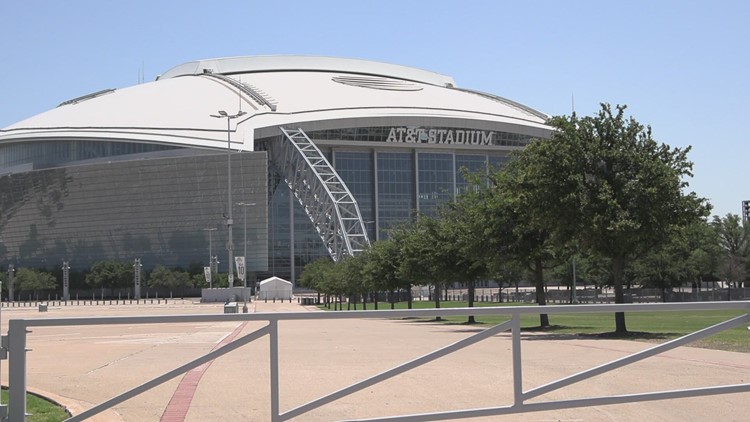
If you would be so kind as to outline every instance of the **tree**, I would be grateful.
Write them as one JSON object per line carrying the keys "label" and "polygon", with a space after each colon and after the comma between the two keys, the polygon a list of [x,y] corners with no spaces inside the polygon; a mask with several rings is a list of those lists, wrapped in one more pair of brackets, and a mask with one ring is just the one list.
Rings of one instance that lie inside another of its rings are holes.
{"label": "tree", "polygon": [[[363,277],[370,286],[372,291],[386,291],[391,293],[403,290],[410,292],[412,285],[407,278],[404,277],[400,271],[400,263],[402,256],[401,243],[402,237],[399,232],[391,233],[391,236],[385,240],[381,240],[373,243],[369,251],[369,258],[363,269]],[[389,295],[389,299],[392,310],[395,306],[395,301],[393,295]],[[411,294],[409,294],[408,309],[412,308]],[[377,300],[375,304],[377,310]]]}
{"label": "tree", "polygon": [[440,309],[440,302],[441,290],[450,283],[462,279],[459,273],[461,269],[459,263],[460,258],[457,254],[456,245],[456,240],[451,232],[447,231],[449,225],[443,220],[423,215],[419,215],[412,225],[403,227],[401,237],[402,244],[399,274],[413,284],[434,286],[434,293],[435,307]]}
{"label": "tree", "polygon": [[303,270],[298,280],[299,286],[313,290],[321,291],[330,272],[333,266],[333,261],[328,257],[322,257],[306,265]]}
{"label": "tree", "polygon": [[651,287],[660,289],[663,303],[667,301],[667,291],[682,285],[691,279],[691,270],[688,261],[691,256],[684,230],[674,234],[670,241],[660,247],[653,249],[641,257],[634,260],[630,266],[631,279],[644,287]]}
{"label": "tree", "polygon": [[[719,272],[723,278],[728,284],[729,288],[734,282],[738,288],[747,276],[746,268],[750,249],[750,226],[742,224],[739,216],[734,214],[727,214],[724,218],[714,217],[712,224],[717,234],[722,255]],[[727,298],[731,298],[730,291]]]}
{"label": "tree", "polygon": [[[437,223],[433,225],[431,235],[435,245],[440,247],[443,251],[443,260],[451,271],[447,274],[455,280],[467,283],[468,301],[468,307],[474,307],[476,281],[489,277],[489,265],[482,252],[486,249],[482,241],[478,242],[483,231],[483,225],[476,223],[483,220],[483,216],[474,202],[469,198],[460,197],[459,200],[447,204],[439,209]],[[472,324],[476,322],[474,315],[469,315],[467,323]]]}
{"label": "tree", "polygon": [[152,288],[161,288],[172,291],[181,289],[192,286],[192,280],[190,275],[187,271],[171,270],[161,265],[157,265],[151,272],[148,279],[148,286]]}
{"label": "tree", "polygon": [[[551,139],[534,141],[522,153],[526,158],[525,176],[532,181],[533,195],[542,200],[536,204],[541,207],[540,220],[543,225],[553,228],[557,242],[570,242],[576,239],[582,247],[611,260],[612,275],[616,303],[624,303],[623,274],[627,262],[667,242],[675,229],[692,223],[708,214],[710,206],[693,192],[685,193],[689,185],[685,179],[692,176],[692,163],[686,158],[690,148],[681,149],[658,143],[653,139],[651,127],[645,127],[634,119],[624,117],[626,106],[617,106],[614,114],[608,104],[604,104],[595,116],[579,118],[575,115],[552,118],[548,123],[556,129]],[[616,332],[621,333],[627,332],[624,313],[619,312],[615,314]]]}
{"label": "tree", "polygon": [[721,255],[721,251],[717,233],[708,221],[703,221],[687,226],[685,233],[687,248],[690,252],[688,262],[688,267],[691,280],[696,283],[696,287],[700,290],[704,280],[715,280],[718,267]]}
{"label": "tree", "polygon": [[56,281],[52,275],[52,274],[42,271],[25,268],[20,268],[16,273],[16,278],[15,282],[21,291],[33,292],[38,301],[38,291],[53,290],[56,288]]}
{"label": "tree", "polygon": [[320,302],[320,293],[324,291],[326,280],[330,275],[334,265],[330,257],[323,257],[312,262],[305,266],[298,280],[299,286],[317,291],[318,293],[318,302]]}
{"label": "tree", "polygon": [[97,287],[101,289],[103,294],[104,289],[124,288],[130,286],[133,281],[133,269],[130,264],[111,260],[95,262],[92,266],[89,273],[85,277],[85,283],[92,287]]}
{"label": "tree", "polygon": [[[546,195],[538,186],[540,179],[532,177],[526,170],[534,165],[534,156],[523,151],[514,156],[503,169],[489,174],[487,181],[480,177],[471,178],[476,187],[460,198],[466,213],[472,215],[474,252],[483,258],[488,268],[501,268],[508,261],[516,262],[528,270],[533,276],[536,293],[537,304],[541,306],[546,305],[544,270],[557,265],[561,248],[557,247],[553,240],[554,226],[553,221],[545,219]],[[548,314],[540,314],[540,327],[550,326]]]}

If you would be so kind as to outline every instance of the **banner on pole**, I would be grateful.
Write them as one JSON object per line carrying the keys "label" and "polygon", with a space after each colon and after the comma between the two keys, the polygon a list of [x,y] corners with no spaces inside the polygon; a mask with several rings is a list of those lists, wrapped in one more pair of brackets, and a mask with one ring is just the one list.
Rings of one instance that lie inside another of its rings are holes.
{"label": "banner on pole", "polygon": [[204,273],[206,281],[207,284],[211,285],[212,280],[211,271],[212,273],[211,268],[210,266],[205,266],[204,269]]}
{"label": "banner on pole", "polygon": [[238,276],[238,279],[241,280],[243,287],[245,284],[246,276],[246,272],[245,257],[243,256],[239,256],[235,257],[236,268]]}

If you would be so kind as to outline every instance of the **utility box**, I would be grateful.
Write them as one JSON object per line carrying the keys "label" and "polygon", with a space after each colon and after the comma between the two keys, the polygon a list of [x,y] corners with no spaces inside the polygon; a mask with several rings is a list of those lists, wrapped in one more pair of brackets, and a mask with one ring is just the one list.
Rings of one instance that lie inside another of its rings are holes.
{"label": "utility box", "polygon": [[48,308],[48,304],[46,303],[39,303],[38,308],[39,312],[47,312]]}
{"label": "utility box", "polygon": [[224,306],[224,313],[227,314],[234,313],[238,313],[238,306],[237,302],[226,302]]}

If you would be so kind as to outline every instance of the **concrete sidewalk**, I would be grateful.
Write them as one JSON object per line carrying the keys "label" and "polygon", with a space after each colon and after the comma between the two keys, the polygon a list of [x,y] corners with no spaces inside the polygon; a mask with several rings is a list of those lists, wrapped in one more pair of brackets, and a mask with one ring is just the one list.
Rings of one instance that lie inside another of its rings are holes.
{"label": "concrete sidewalk", "polygon": [[[241,336],[265,325],[259,322],[224,323],[161,324],[146,326],[108,326],[37,328],[28,337],[29,347],[27,372],[29,389],[46,394],[77,412],[142,383],[206,353],[234,331]],[[406,320],[323,320],[281,322],[279,328],[281,410],[285,411],[476,333],[477,328]],[[510,335],[502,334],[297,417],[301,421],[325,421],[507,405],[512,404],[512,372]],[[750,356],[745,354],[684,347],[534,399],[543,401],[750,382]],[[269,342],[265,337],[214,361],[201,377],[187,411],[186,421],[270,421]],[[501,417],[472,419],[478,421],[745,421],[750,413],[749,394],[726,395],[533,413]],[[614,340],[561,339],[543,335],[523,335],[524,389],[528,389],[652,346],[648,343]],[[47,313],[38,313],[35,308],[2,308],[3,333],[7,332],[7,319],[118,315],[200,314],[223,312],[222,304],[177,303],[167,304],[51,307]],[[98,421],[159,421],[181,380],[182,375],[97,417]],[[318,310],[293,303],[250,303],[250,312],[313,312]],[[2,362],[2,381],[7,384],[7,361]]]}

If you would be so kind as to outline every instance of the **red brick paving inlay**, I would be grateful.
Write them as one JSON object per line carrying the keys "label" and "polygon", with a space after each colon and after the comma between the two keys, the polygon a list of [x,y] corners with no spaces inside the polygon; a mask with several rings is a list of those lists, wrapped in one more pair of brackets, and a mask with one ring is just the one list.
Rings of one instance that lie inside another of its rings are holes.
{"label": "red brick paving inlay", "polygon": [[[161,422],[183,422],[185,419],[199,382],[203,375],[210,366],[213,360],[201,365],[187,372],[180,382],[160,419]],[[242,322],[235,330],[212,349],[212,351],[224,346],[229,343],[240,333],[248,322]]]}

